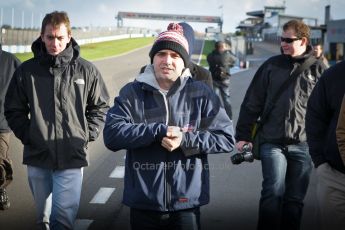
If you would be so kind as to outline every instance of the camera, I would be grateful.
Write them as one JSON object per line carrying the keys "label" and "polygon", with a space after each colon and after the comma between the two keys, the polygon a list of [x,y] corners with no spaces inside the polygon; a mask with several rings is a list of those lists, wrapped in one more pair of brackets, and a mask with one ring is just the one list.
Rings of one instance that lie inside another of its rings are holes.
{"label": "camera", "polygon": [[231,157],[231,160],[233,164],[239,164],[245,161],[248,162],[252,162],[254,161],[254,157],[250,147],[248,144],[244,144],[246,145],[243,145],[243,152],[235,154]]}

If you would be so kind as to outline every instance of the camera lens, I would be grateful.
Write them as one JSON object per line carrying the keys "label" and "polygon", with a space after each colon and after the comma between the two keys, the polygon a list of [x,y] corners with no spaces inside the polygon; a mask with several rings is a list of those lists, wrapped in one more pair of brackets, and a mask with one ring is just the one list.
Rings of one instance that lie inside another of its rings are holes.
{"label": "camera lens", "polygon": [[231,157],[231,160],[234,165],[235,164],[239,164],[243,162],[244,161],[243,154],[239,153],[236,154]]}

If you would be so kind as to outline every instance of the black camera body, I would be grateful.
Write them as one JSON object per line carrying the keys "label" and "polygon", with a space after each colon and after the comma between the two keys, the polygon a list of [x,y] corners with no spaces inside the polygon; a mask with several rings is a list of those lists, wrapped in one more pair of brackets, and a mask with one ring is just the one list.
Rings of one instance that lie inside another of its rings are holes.
{"label": "black camera body", "polygon": [[235,154],[232,157],[231,155],[231,160],[233,164],[240,164],[245,161],[248,162],[252,162],[254,161],[254,157],[250,147],[248,144],[244,144],[246,145],[243,145],[243,152]]}

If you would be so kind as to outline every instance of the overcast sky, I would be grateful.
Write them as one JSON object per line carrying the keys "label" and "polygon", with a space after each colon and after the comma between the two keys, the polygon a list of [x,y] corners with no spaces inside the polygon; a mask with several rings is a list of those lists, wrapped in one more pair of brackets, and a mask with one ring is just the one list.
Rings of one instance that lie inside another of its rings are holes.
{"label": "overcast sky", "polygon": [[[12,10],[14,13],[14,27],[21,27],[24,23],[24,27],[31,27],[32,23],[36,27],[40,26],[41,21],[45,14],[55,10],[65,10],[69,15],[72,26],[116,26],[116,21],[115,17],[118,11],[126,11],[152,13],[180,14],[210,16],[219,16],[223,15],[224,22],[223,27],[223,32],[234,32],[240,21],[248,17],[245,12],[252,11],[261,10],[266,6],[275,6],[283,4],[284,0],[187,0],[170,0],[172,1],[162,0],[0,0],[0,6],[2,17],[0,17],[0,23],[12,25]],[[345,19],[345,0],[285,0],[286,14],[291,15],[317,18],[319,24],[324,24],[324,9],[326,5],[331,4],[331,15],[333,19]],[[124,26],[128,26],[149,27],[153,29],[165,29],[169,21],[155,21],[151,20],[141,21],[130,19],[124,19]],[[205,27],[210,26],[217,26],[213,24],[189,23],[198,31],[204,31]]]}

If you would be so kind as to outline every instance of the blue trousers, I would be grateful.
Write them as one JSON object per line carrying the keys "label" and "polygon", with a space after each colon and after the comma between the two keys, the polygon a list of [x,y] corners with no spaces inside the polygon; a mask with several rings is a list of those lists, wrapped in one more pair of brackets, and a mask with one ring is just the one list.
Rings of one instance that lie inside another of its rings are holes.
{"label": "blue trousers", "polygon": [[83,168],[70,169],[64,170],[52,170],[40,168],[38,167],[28,166],[28,178],[30,189],[31,189],[36,206],[37,212],[37,225],[38,229],[50,230],[63,230],[68,229],[73,230],[74,224],[79,207],[83,175]]}
{"label": "blue trousers", "polygon": [[261,195],[259,207],[259,212],[258,229],[262,230],[272,229],[276,230],[283,229],[295,230],[300,228],[303,207],[303,203],[308,187],[312,165],[308,147],[306,142],[283,146],[267,143],[261,145],[260,150],[260,154],[262,166],[262,170],[263,178]]}

